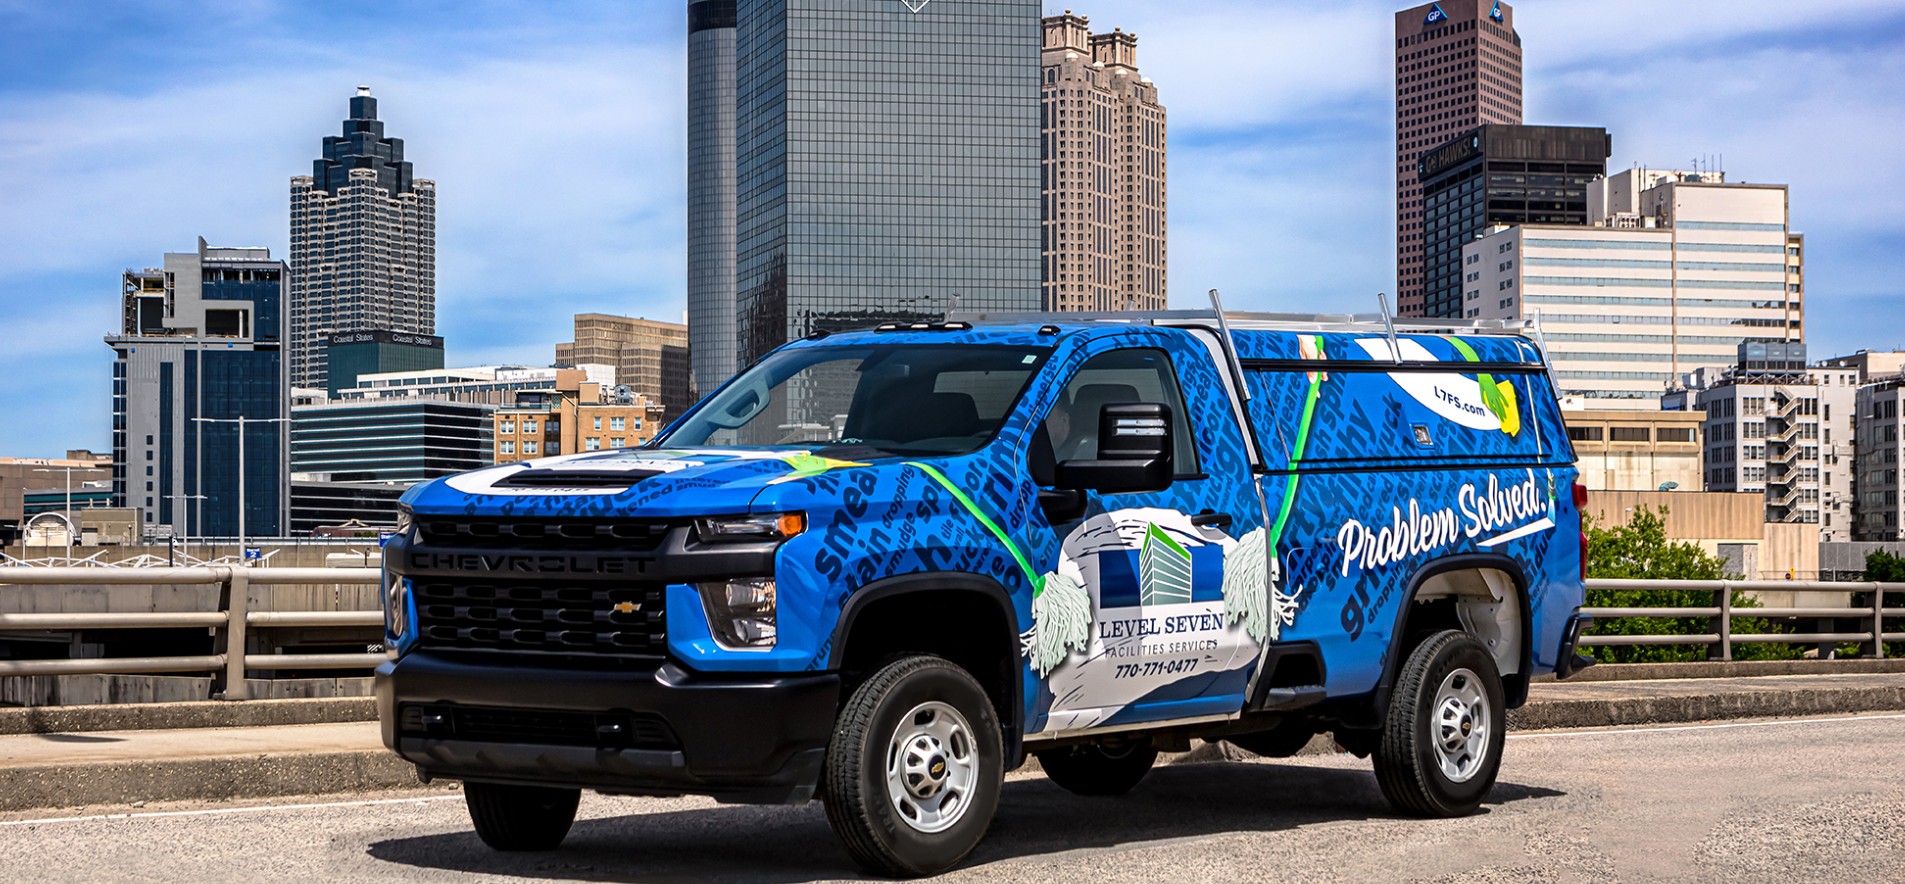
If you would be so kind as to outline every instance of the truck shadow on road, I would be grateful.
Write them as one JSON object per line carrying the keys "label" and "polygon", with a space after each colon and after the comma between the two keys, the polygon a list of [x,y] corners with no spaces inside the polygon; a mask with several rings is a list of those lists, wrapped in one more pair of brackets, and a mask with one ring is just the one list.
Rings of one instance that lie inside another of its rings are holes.
{"label": "truck shadow on road", "polygon": [[[963,866],[969,868],[1012,859],[1228,833],[1279,832],[1319,823],[1395,818],[1368,770],[1257,763],[1205,763],[1157,768],[1130,796],[1082,799],[1037,776],[1007,781],[998,815],[987,837]],[[708,806],[578,821],[560,850],[535,855],[491,852],[469,831],[379,841],[367,849],[372,858],[400,865],[529,878],[641,882],[717,880],[774,884],[861,876],[829,830],[821,806],[816,802],[797,807]],[[1498,782],[1482,813],[1511,802],[1562,797],[1566,793],[1546,788]],[[585,815],[604,798],[585,796],[582,811]]]}

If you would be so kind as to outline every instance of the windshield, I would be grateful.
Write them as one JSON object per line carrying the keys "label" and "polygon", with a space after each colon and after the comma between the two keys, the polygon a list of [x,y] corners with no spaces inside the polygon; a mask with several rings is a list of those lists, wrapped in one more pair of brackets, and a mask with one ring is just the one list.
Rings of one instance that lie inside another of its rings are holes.
{"label": "windshield", "polygon": [[871,448],[894,454],[962,454],[978,449],[994,436],[1042,361],[1045,350],[992,345],[932,345],[872,344],[855,346],[805,347],[775,353],[758,363],[690,413],[674,431],[652,443],[657,447],[748,446],[847,446]]}

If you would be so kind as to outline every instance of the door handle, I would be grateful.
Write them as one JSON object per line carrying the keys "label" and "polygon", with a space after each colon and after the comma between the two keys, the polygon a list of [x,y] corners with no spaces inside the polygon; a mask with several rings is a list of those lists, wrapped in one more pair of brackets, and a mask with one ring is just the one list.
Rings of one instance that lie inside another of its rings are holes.
{"label": "door handle", "polygon": [[1229,514],[1216,512],[1208,510],[1191,517],[1191,524],[1196,527],[1208,527],[1229,528],[1233,523],[1233,519]]}

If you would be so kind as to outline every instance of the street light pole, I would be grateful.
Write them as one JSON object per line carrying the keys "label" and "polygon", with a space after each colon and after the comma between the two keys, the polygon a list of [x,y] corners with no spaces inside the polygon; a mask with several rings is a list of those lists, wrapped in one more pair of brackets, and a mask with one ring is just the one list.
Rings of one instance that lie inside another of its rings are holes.
{"label": "street light pole", "polygon": [[64,472],[65,476],[65,501],[63,514],[66,521],[66,548],[65,565],[72,565],[72,550],[74,543],[75,526],[73,518],[71,479],[72,473],[80,468],[70,466],[61,468],[36,468],[33,472],[42,473]]}
{"label": "street light pole", "polygon": [[246,533],[245,514],[247,502],[245,488],[246,459],[245,454],[245,428],[247,424],[268,423],[288,423],[288,418],[271,418],[253,419],[242,415],[236,418],[214,418],[194,417],[193,421],[207,423],[236,423],[238,431],[238,481],[237,485],[238,509],[237,524],[239,555],[241,564],[249,567],[249,560],[246,555],[245,538]]}

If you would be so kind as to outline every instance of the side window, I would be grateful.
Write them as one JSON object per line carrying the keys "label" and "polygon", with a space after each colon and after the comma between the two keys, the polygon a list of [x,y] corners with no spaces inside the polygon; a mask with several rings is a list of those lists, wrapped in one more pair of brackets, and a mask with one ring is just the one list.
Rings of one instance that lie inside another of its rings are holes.
{"label": "side window", "polygon": [[1043,428],[1052,445],[1054,461],[1094,458],[1097,454],[1099,413],[1104,405],[1131,403],[1161,403],[1170,408],[1174,441],[1173,461],[1176,475],[1181,478],[1201,473],[1194,439],[1188,425],[1185,407],[1172,364],[1165,352],[1155,349],[1122,349],[1094,356],[1076,371],[1048,415]]}

